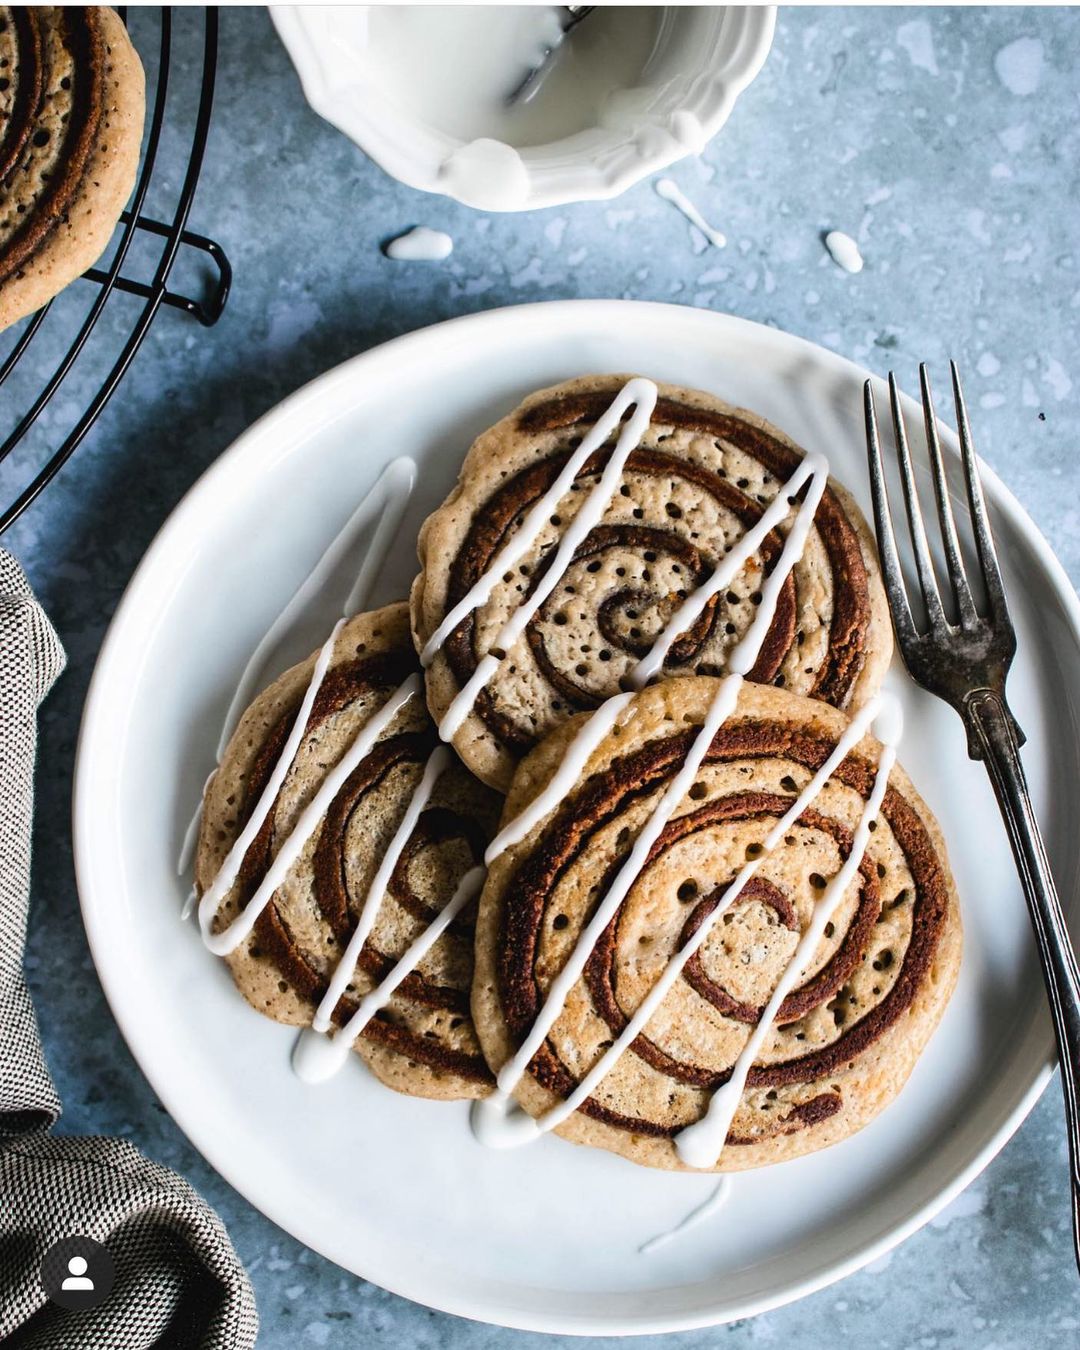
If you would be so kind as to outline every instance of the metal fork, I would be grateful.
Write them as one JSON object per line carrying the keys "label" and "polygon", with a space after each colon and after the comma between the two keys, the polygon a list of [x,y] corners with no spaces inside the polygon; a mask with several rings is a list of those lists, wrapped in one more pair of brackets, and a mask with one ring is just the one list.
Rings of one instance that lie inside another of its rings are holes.
{"label": "metal fork", "polygon": [[886,590],[899,645],[908,670],[918,684],[951,704],[965,721],[970,756],[985,763],[1006,827],[1030,913],[1055,1028],[1065,1103],[1070,1162],[1074,1252],[1080,1264],[1080,975],[1018,752],[1025,739],[1006,702],[1005,684],[1016,643],[982,489],[957,367],[950,365],[970,517],[986,601],[981,615],[972,596],[952,512],[926,364],[919,367],[928,452],[949,583],[955,608],[955,623],[945,613],[923,521],[895,376],[889,375],[890,400],[907,521],[926,618],[920,627],[914,619],[899,561],[885,480],[872,384],[868,379],[864,391],[867,445],[875,524]]}

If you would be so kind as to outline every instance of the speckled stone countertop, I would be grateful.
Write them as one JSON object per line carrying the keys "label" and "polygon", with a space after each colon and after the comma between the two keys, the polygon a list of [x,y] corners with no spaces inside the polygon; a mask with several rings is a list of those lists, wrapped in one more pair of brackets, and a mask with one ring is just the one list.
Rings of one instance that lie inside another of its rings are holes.
{"label": "speckled stone countertop", "polygon": [[[123,1134],[191,1179],[221,1212],[256,1282],[266,1350],[372,1345],[520,1347],[547,1339],[472,1324],[426,1310],[369,1286],[306,1250],[257,1213],[204,1163],[170,1121],[129,1055],[97,984],[78,913],[68,826],[72,765],[82,701],[107,621],[152,535],[193,480],[251,421],[309,378],[386,338],[452,315],[512,303],[576,296],[660,299],[724,310],[802,334],[881,372],[895,366],[911,384],[918,360],[959,359],[974,409],[979,447],[1040,525],[1075,581],[1080,580],[1078,405],[1080,401],[1080,11],[1045,9],[784,9],[768,65],[702,158],[681,163],[672,174],[730,242],[715,251],[645,183],[614,202],[490,218],[395,184],[310,110],[263,10],[225,11],[214,128],[191,225],[220,239],[236,267],[236,289],[222,322],[209,332],[171,311],[162,314],[112,405],[59,480],[5,539],[23,561],[67,648],[71,666],[43,709],[29,972],[53,1069],[66,1107],[61,1130]],[[866,1347],[970,1347],[974,1350],[1075,1347],[1080,1339],[1080,1293],[1067,1226],[1065,1141],[1056,1081],[1016,1137],[977,1182],[925,1230],[869,1269],[799,1304],[726,1328],[655,1339],[671,1346],[831,1345],[841,1338]],[[380,253],[381,241],[419,222],[449,231],[456,251],[441,265],[394,264]],[[857,238],[867,263],[861,275],[846,275],[824,254],[822,234],[837,227]],[[183,147],[167,136],[162,162],[180,165]],[[74,386],[63,395],[69,409],[90,391]]]}

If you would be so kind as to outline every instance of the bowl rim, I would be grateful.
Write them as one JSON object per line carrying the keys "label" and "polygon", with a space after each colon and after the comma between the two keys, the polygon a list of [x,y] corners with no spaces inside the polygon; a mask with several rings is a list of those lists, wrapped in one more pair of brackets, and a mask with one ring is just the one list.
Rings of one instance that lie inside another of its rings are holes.
{"label": "bowl rim", "polygon": [[[449,197],[471,207],[491,211],[520,211],[614,198],[643,179],[700,150],[727,122],[738,96],[758,75],[772,47],[777,15],[776,5],[701,6],[714,16],[713,51],[722,43],[731,50],[708,81],[696,80],[694,113],[702,135],[688,140],[647,121],[629,132],[591,128],[559,141],[511,152],[525,170],[525,188],[511,199],[469,199],[440,176],[433,149],[441,144],[444,157],[467,143],[405,119],[385,116],[385,101],[355,97],[371,86],[361,77],[348,87],[352,97],[344,98],[345,86],[331,78],[323,53],[327,34],[323,26],[332,7],[295,5],[272,6],[270,12],[275,28],[293,63],[309,105],[363,150],[385,172],[411,188]],[[369,5],[350,8],[366,12]]]}

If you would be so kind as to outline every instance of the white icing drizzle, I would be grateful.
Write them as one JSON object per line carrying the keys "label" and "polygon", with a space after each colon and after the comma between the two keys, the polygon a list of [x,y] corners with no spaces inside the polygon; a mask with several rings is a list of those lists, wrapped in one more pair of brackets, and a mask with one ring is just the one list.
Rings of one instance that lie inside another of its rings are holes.
{"label": "white icing drizzle", "polygon": [[381,860],[365,897],[358,922],[330,980],[328,988],[317,1009],[312,1024],[315,1032],[326,1032],[331,1028],[333,1012],[353,977],[361,951],[373,928],[390,879],[419,820],[421,814],[431,797],[437,780],[450,764],[451,755],[444,746],[439,746],[430,755],[425,765],[419,785],[412,794],[405,813]]}
{"label": "white icing drizzle", "polygon": [[[691,628],[714,596],[727,589],[746,563],[760,548],[771,531],[783,522],[790,513],[794,497],[811,477],[816,481],[811,493],[815,510],[826,485],[828,468],[825,456],[808,453],[753,527],[744,534],[701,586],[694,590],[672,616],[648,652],[637,664],[630,676],[635,688],[640,688],[661,671],[670,648],[681,634]],[[755,621],[729,660],[729,668],[734,670],[738,652],[744,647],[750,657],[744,673],[752,669],[774,615],[775,603],[786,577],[782,559],[769,578],[776,596],[771,605],[766,605],[764,594]],[[798,515],[788,541],[795,535],[799,552],[789,563],[788,572],[801,557],[813,519],[813,511]],[[755,624],[761,637],[755,637]]]}
{"label": "white icing drizzle", "polygon": [[518,816],[509,822],[491,842],[484,859],[489,864],[508,848],[524,839],[538,823],[559,804],[583,775],[590,757],[631,704],[634,690],[639,690],[660,673],[671,646],[682,633],[690,629],[715,595],[727,589],[752,555],[756,554],[771,531],[784,521],[790,512],[793,497],[811,476],[827,477],[827,463],[821,455],[808,455],[752,528],[746,531],[705,581],[679,606],[645,655],[634,666],[626,677],[632,692],[617,694],[606,700],[580,728],[551,781]]}
{"label": "white icing drizzle", "polygon": [[[535,1122],[534,1136],[557,1127],[590,1096],[625,1051],[645,1028],[695,952],[703,945],[717,920],[736,900],[749,881],[825,785],[832,774],[865,733],[878,708],[876,699],[857,716],[843,734],[826,762],[766,837],[760,854],[746,863],[694,934],[672,959],[618,1037],[568,1098]],[[516,1139],[526,1143],[527,1126],[517,1126]],[[710,1162],[690,1164],[711,1167],[722,1148],[722,1140]],[[520,1107],[511,1107],[512,1112],[533,1121]]]}
{"label": "white icing drizzle", "polygon": [[[558,1126],[589,1097],[652,1015],[723,907],[723,900],[666,968],[621,1034],[581,1080],[569,1096],[536,1120],[513,1102],[511,1095],[560,1015],[569,994],[583,972],[592,951],[644,867],[651,848],[692,785],[717,732],[734,709],[744,679],[755,664],[774,616],[781,589],[802,553],[827,481],[827,463],[821,455],[808,456],[791,480],[810,481],[778,560],[765,583],[755,619],[728,659],[729,674],[721,680],[683,764],[644,823],[628,855],[552,985],[527,1037],[497,1075],[495,1093],[474,1103],[470,1117],[475,1136],[490,1147],[503,1148],[521,1145]],[[736,884],[740,891],[764,857],[765,853],[745,865]],[[777,495],[784,507],[790,510],[791,485],[785,484]],[[799,798],[797,816],[808,803]],[[550,810],[553,795],[545,789]]]}
{"label": "white icing drizzle", "polygon": [[449,234],[423,226],[417,226],[392,240],[386,245],[385,252],[388,258],[401,261],[442,261],[453,252],[453,239]]}
{"label": "white icing drizzle", "polygon": [[292,1057],[292,1066],[301,1080],[312,1084],[326,1081],[343,1066],[354,1043],[372,1017],[386,1004],[403,980],[423,959],[438,939],[460,913],[476,898],[484,883],[486,868],[477,865],[464,875],[451,899],[429,926],[422,931],[379,985],[366,995],[346,1024],[330,1037],[310,1028],[305,1029],[297,1040]]}
{"label": "white icing drizzle", "polygon": [[[349,615],[363,609],[411,497],[416,477],[416,463],[409,457],[398,457],[389,463],[256,646],[242,672],[225,717],[216,753],[216,761],[219,765],[239,719],[251,700],[269,655],[273,651],[355,545],[357,537],[379,511],[379,519],[342,612]],[[192,863],[197,842],[205,795],[216,769],[207,778],[197,807],[186,829],[178,863],[178,875],[184,875]],[[186,903],[181,917],[187,918],[193,909]]]}
{"label": "white icing drizzle", "polygon": [[[511,1094],[560,1015],[569,994],[581,976],[595,946],[620,907],[645,864],[652,847],[694,781],[713,739],[734,708],[743,679],[739,674],[724,677],[682,765],[647,818],[628,855],[563,968],[554,979],[533,1026],[519,1049],[498,1074],[496,1093],[473,1104],[471,1117],[483,1127],[483,1141],[494,1147],[513,1147],[557,1127],[591,1095],[633,1037],[620,1036],[582,1079],[571,1094],[537,1120],[511,1101]],[[493,1141],[500,1132],[506,1135],[498,1144]]]}
{"label": "white icing drizzle", "polygon": [[[422,676],[409,676],[363,727],[301,814],[244,910],[223,931],[213,932],[213,922],[221,903],[236,881],[243,860],[270,813],[300,747],[316,699],[330,665],[338,635],[346,620],[341,618],[320,650],[291,731],[252,813],[198,905],[200,931],[206,947],[222,956],[234,950],[249,934],[347,780],[408,701],[422,692]],[[486,869],[474,867],[462,879],[449,903],[412,943],[386,977],[365,997],[345,1027],[328,1038],[333,1012],[354,974],[360,953],[373,928],[390,879],[439,778],[453,760],[450,751],[439,745],[427,759],[421,778],[370,885],[358,921],[315,1014],[312,1027],[302,1033],[291,1060],[298,1075],[309,1082],[322,1082],[343,1065],[357,1036],[481,888]],[[346,615],[362,608],[400,522],[415,481],[415,462],[402,458],[392,462],[334,540],[257,647],[244,670],[225,722],[218,754],[219,762],[268,654],[336,568],[376,510],[382,508],[375,532],[345,604]],[[188,831],[180,870],[185,870],[198,830],[201,809]],[[196,905],[194,889],[184,907],[185,918]]]}
{"label": "white icing drizzle", "polygon": [[724,1175],[711,1190],[707,1198],[693,1209],[680,1221],[671,1228],[655,1235],[639,1246],[638,1251],[639,1255],[648,1255],[709,1218],[727,1203],[730,1198],[732,1186],[730,1177]]}
{"label": "white icing drizzle", "polygon": [[[480,692],[521,637],[532,618],[558,584],[580,545],[602,517],[619,486],[626,460],[640,442],[648,426],[658,393],[657,388],[650,380],[631,380],[623,389],[613,405],[579,447],[579,453],[615,409],[635,404],[635,411],[623,429],[598,481],[587,495],[560,540],[551,563],[527,599],[517,607],[499,631],[492,648],[481,660],[467,682],[451,702],[439,725],[439,735],[444,740],[452,740],[472,708]],[[527,517],[520,533],[526,533],[530,524]],[[495,573],[499,576],[510,567],[509,563]],[[551,489],[540,499],[543,504],[550,495]],[[489,571],[497,566],[498,558]]]}
{"label": "white icing drizzle", "polygon": [[587,763],[596,749],[616,724],[625,725],[633,715],[633,709],[623,718],[634,696],[633,691],[610,697],[585,721],[574,737],[554,775],[546,786],[526,808],[504,826],[491,842],[485,854],[485,863],[489,865],[508,848],[521,841],[562,800],[583,776]]}
{"label": "white icing drizzle", "polygon": [[[313,706],[332,658],[335,641],[344,621],[340,619],[320,651],[299,708],[282,751],[244,827],[233,843],[210,885],[199,902],[199,921],[207,946],[211,945],[209,926],[222,901],[234,885],[245,856],[257,837],[278,795],[302,741]],[[229,946],[223,948],[219,954],[233,950],[247,933],[240,932],[238,919],[225,932],[213,938],[216,942],[236,929],[236,936]]]}
{"label": "white icing drizzle", "polygon": [[[351,771],[361,762],[401,706],[422,688],[420,676],[411,676],[365,726],[299,818],[245,909],[220,933],[211,930],[220,903],[234,883],[244,856],[268,816],[297,750],[330,658],[339,625],[321,653],[290,736],[252,815],[199,905],[200,926],[206,946],[221,955],[233,950],[249,934]],[[597,484],[589,493],[557,548],[546,587],[542,582],[528,604],[519,609],[499,634],[499,643],[511,647],[562,574],[583,538],[600,518],[617,489],[625,461],[647,429],[658,393],[653,381],[630,380],[590,432],[548,492],[532,510],[515,540],[492,564],[488,574],[493,580],[516,561],[543,527],[555,503],[568,491],[578,470],[605,441],[630,407],[634,409]],[[385,980],[368,995],[346,1026],[329,1038],[333,1012],[353,976],[361,951],[373,928],[387,884],[437,780],[450,762],[449,752],[441,745],[433,752],[364,900],[360,917],[314,1017],[312,1027],[302,1033],[293,1056],[294,1069],[309,1082],[323,1081],[344,1063],[353,1042],[392,991]],[[483,869],[472,869],[450,903],[405,954],[417,961],[481,884]],[[455,612],[448,616],[420,656],[426,665],[458,621],[486,597],[476,586]],[[491,670],[469,684],[450,709],[439,732],[446,740],[454,734],[445,725],[462,720],[500,658],[491,654]],[[315,589],[310,577],[289,604],[295,607]],[[240,684],[245,701],[251,695],[246,682],[255,663],[254,656]],[[412,966],[398,964],[399,982]],[[255,655],[260,657],[270,644],[268,635]],[[389,535],[385,515],[378,528]],[[239,690],[233,706],[242,706]]]}
{"label": "white icing drizzle", "polygon": [[392,541],[397,532],[414,487],[417,469],[412,458],[400,457],[390,462],[306,578],[302,582],[253,652],[242,673],[225,718],[217,751],[219,763],[238,722],[254,696],[267,656],[321,591],[329,578],[355,545],[358,534],[380,513],[373,537],[342,610],[345,615],[355,614],[363,608]]}
{"label": "white icing drizzle", "polygon": [[853,274],[861,272],[864,262],[856,241],[850,236],[840,230],[833,230],[826,234],[824,243],[833,260],[844,270]]}
{"label": "white icing drizzle", "polygon": [[[181,919],[185,921],[190,918],[191,914],[195,911],[199,898],[198,891],[193,883],[185,899],[181,912]],[[196,823],[201,818],[196,817]]]}
{"label": "white icing drizzle", "polygon": [[[353,770],[360,764],[406,702],[422,692],[421,676],[414,674],[406,678],[389,699],[364,725],[359,735],[328,774],[275,855],[261,883],[247,905],[227,927],[215,933],[211,929],[217,909],[234,880],[246,847],[252,842],[272,806],[276,793],[293,760],[289,752],[292,734],[249,821],[211,887],[203,894],[198,910],[200,927],[205,945],[217,955],[228,955],[250,934],[258,918],[290,870]],[[295,744],[297,749],[306,724],[305,708],[309,711],[317,689],[314,675],[293,728],[300,731]],[[325,657],[324,672],[333,647],[333,636],[323,647],[316,670]],[[224,880],[228,867],[232,872],[232,880]],[[236,854],[234,866],[229,863]]]}
{"label": "white icing drizzle", "polygon": [[[186,828],[177,865],[177,873],[180,877],[187,873],[193,861],[201,823],[203,802],[207,791],[217,771],[216,766],[207,776],[200,794],[199,803]],[[192,908],[186,904],[181,918],[188,918]]]}
{"label": "white icing drizzle", "polygon": [[[813,915],[755,1027],[732,1067],[730,1078],[713,1095],[704,1117],[677,1134],[674,1142],[679,1158],[690,1167],[712,1167],[721,1153],[753,1063],[760,1050],[782,1004],[813,957],[831,917],[837,909],[862,860],[888,784],[889,776],[896,757],[896,745],[903,725],[899,702],[884,695],[875,709],[874,731],[881,745],[874,782],[854,834],[850,853],[814,908]],[[723,899],[711,917],[725,908]]]}
{"label": "white icing drizzle", "polygon": [[[486,603],[501,576],[515,567],[532,545],[562,497],[566,495],[593,453],[603,445],[630,407],[635,405],[635,413],[624,429],[607,467],[617,461],[620,469],[627,456],[636,447],[648,426],[658,393],[656,385],[647,379],[636,378],[629,381],[582,441],[549,488],[526,514],[520,527],[492,561],[486,571],[442,620],[421,651],[420,662],[426,670],[449,636],[471,612]],[[585,512],[594,497],[599,498],[599,483],[579,509],[574,524]],[[618,484],[618,473],[608,475],[606,471],[604,477],[611,485],[603,504],[608,502]],[[602,514],[603,506],[597,514],[595,501],[587,516],[590,528]],[[553,577],[552,586],[558,582],[558,555],[546,574]]]}
{"label": "white icing drizzle", "polygon": [[672,179],[663,176],[654,183],[654,190],[660,197],[674,205],[713,247],[724,248],[727,242],[725,235],[707,222],[694,204],[682,191]]}
{"label": "white icing drizzle", "polygon": [[[534,1032],[498,1076],[496,1094],[473,1105],[471,1118],[476,1138],[490,1147],[504,1148],[522,1145],[557,1127],[585,1102],[645,1027],[695,952],[703,945],[717,920],[736,900],[750,880],[819,793],[874,720],[883,748],[874,784],[848,859],[829,885],[793,958],[753,1035],[734,1066],[731,1079],[713,1098],[729,1104],[733,1116],[754,1058],[784,998],[811,957],[824,930],[862,858],[895,757],[895,743],[899,736],[900,714],[894,699],[879,696],[858,713],[838,740],[830,756],[764,839],[761,852],[746,862],[709,915],[667,966],[616,1040],[564,1100],[536,1120],[511,1101],[510,1094],[558,1016],[595,943],[618,907],[607,903],[621,881],[626,864],[570,957],[575,979],[563,982],[564,969],[553,983],[541,1014],[545,1034],[537,1040]],[[690,1166],[711,1167],[721,1152],[728,1128],[702,1131],[707,1116],[675,1137],[681,1159]],[[726,678],[709,711],[727,704],[725,689],[742,678],[734,674]],[[692,761],[708,727],[707,721],[686,758]],[[711,742],[711,735],[702,747],[701,759]],[[605,923],[595,923],[602,910]]]}

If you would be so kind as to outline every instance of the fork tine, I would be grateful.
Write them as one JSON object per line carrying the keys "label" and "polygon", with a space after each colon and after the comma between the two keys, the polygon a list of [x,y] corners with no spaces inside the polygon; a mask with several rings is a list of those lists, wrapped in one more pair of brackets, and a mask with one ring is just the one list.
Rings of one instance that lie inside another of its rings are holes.
{"label": "fork tine", "polygon": [[993,618],[1000,624],[1011,625],[1002,577],[977,467],[966,407],[957,367],[954,361],[950,361],[955,407],[973,529],[985,587]]}
{"label": "fork tine", "polygon": [[901,647],[905,649],[918,638],[911,613],[897,551],[888,500],[888,493],[884,475],[872,381],[868,379],[864,385],[864,403],[869,471],[874,516],[884,583],[893,620]]}
{"label": "fork tine", "polygon": [[921,363],[919,370],[926,435],[940,525],[946,557],[949,578],[962,626],[971,627],[977,622],[978,617],[969,586],[959,544],[938,434],[929,374],[926,363]]}
{"label": "fork tine", "polygon": [[908,522],[920,585],[931,629],[943,625],[945,621],[919,501],[903,417],[898,386],[894,374],[889,372],[889,385],[892,414]]}

